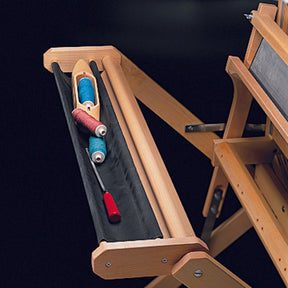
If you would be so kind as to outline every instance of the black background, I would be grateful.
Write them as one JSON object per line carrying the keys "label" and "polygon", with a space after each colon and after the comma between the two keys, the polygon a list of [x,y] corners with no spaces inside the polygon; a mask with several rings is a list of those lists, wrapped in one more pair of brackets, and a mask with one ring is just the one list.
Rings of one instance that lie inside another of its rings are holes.
{"label": "black background", "polygon": [[[1,45],[1,141],[0,260],[0,287],[142,287],[152,279],[139,279],[104,281],[92,273],[90,262],[91,253],[96,247],[96,237],[81,179],[53,75],[44,69],[42,62],[42,54],[51,47],[113,45],[134,62],[186,107],[203,121],[209,123],[226,121],[233,96],[232,82],[224,70],[228,55],[238,56],[243,59],[252,26],[243,15],[258,7],[258,1],[253,0],[199,1],[192,0],[134,1],[130,0],[114,1],[16,1],[0,1]],[[209,160],[146,108],[140,105],[195,231],[199,237],[204,221],[201,213],[213,169]],[[285,287],[270,259],[254,231],[250,230],[216,259],[254,287]],[[233,193],[229,190],[219,223],[236,211],[240,206]],[[250,122],[261,122],[265,119],[255,104]]]}

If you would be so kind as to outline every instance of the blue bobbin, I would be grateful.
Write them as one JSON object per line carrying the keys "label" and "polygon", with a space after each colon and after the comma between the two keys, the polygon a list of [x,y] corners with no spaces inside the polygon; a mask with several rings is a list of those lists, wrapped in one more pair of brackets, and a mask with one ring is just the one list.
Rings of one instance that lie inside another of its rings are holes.
{"label": "blue bobbin", "polygon": [[98,164],[103,162],[104,161],[107,154],[106,145],[104,139],[99,137],[90,136],[89,141],[89,150],[90,156],[93,162],[98,163]]}
{"label": "blue bobbin", "polygon": [[82,78],[81,78],[78,85],[78,89],[79,99],[80,103],[86,106],[90,106],[91,107],[95,105],[95,97],[94,92],[93,85],[90,79],[85,77],[84,77]]}

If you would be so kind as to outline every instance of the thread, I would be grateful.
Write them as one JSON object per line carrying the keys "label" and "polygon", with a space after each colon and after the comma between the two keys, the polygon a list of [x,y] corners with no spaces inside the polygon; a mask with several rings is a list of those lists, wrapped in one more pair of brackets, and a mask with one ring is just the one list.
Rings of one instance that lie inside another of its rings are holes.
{"label": "thread", "polygon": [[79,99],[80,103],[88,107],[91,107],[95,105],[95,98],[93,86],[91,80],[88,78],[84,77],[82,78],[81,78],[78,85],[78,89]]}
{"label": "thread", "polygon": [[87,128],[91,133],[96,135],[97,137],[101,137],[105,136],[107,132],[107,128],[104,124],[97,120],[92,116],[90,115],[85,111],[79,108],[77,108],[72,111],[72,115],[75,120],[83,126]]}
{"label": "thread", "polygon": [[105,160],[107,153],[106,149],[106,145],[104,139],[102,138],[91,136],[90,135],[89,142],[89,153],[91,158],[93,162],[100,164],[101,163]]}

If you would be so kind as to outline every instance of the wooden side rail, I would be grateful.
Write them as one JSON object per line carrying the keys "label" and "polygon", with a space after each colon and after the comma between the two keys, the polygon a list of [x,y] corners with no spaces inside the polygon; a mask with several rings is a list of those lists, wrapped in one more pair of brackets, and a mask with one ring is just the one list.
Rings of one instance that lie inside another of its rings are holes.
{"label": "wooden side rail", "polygon": [[130,88],[120,65],[109,56],[103,57],[103,65],[110,81],[120,108],[128,128],[135,144],[138,153],[145,169],[147,175],[153,189],[154,193],[166,222],[169,231],[172,237],[181,237],[194,236],[193,230],[169,175],[148,127],[131,89]]}

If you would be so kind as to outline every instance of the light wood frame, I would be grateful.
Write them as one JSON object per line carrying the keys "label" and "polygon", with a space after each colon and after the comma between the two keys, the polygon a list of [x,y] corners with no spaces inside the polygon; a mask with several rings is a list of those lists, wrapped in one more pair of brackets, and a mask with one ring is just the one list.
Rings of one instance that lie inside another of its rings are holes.
{"label": "light wood frame", "polygon": [[[208,248],[204,242],[196,236],[165,166],[136,100],[135,96],[150,108],[204,154],[212,160],[213,156],[213,141],[219,138],[215,133],[208,133],[198,136],[184,132],[184,128],[187,123],[199,124],[203,123],[157,84],[126,57],[112,46],[99,47],[51,48],[44,55],[44,66],[51,72],[51,62],[58,62],[63,72],[71,72],[77,61],[81,58],[88,63],[93,60],[102,72],[102,77],[136,168],[163,235],[164,239],[118,242],[112,243],[102,242],[98,248],[92,253],[92,266],[95,273],[103,278],[108,279],[153,276],[158,276],[162,285],[167,277],[174,278],[169,283],[173,283],[178,286],[183,282],[178,272],[176,278],[171,274],[177,263],[186,255],[197,255],[195,262],[208,259],[203,268],[209,279],[213,277],[213,273],[206,271],[206,265],[215,266],[216,271],[222,271],[226,275],[227,269],[210,256]],[[215,231],[214,235],[215,243],[215,255],[224,249],[238,237],[235,233],[231,233],[226,242],[219,245],[219,232]],[[228,276],[220,279],[222,284],[232,281],[239,283],[237,287],[250,287],[229,271]],[[245,223],[241,216],[236,215],[226,227],[231,227],[232,223],[241,222]],[[208,284],[205,276],[199,282]],[[251,228],[244,223],[243,230]],[[187,265],[184,258],[183,267]],[[154,281],[147,285],[154,285]],[[223,231],[228,228],[222,227]],[[183,265],[178,263],[179,268]],[[193,252],[197,254],[189,254]]]}
{"label": "light wood frame", "polygon": [[[274,5],[260,4],[258,10],[252,12],[253,16],[251,21],[253,28],[244,61],[236,57],[229,57],[226,68],[234,84],[234,97],[223,140],[213,133],[185,133],[184,127],[188,124],[202,124],[203,122],[184,107],[118,50],[111,46],[97,47],[51,48],[44,55],[44,67],[51,72],[51,64],[56,61],[64,72],[72,72],[75,63],[81,58],[88,63],[93,60],[101,71],[104,82],[136,168],[163,235],[163,239],[109,243],[103,242],[92,254],[92,266],[95,273],[106,279],[159,276],[146,287],[168,288],[177,287],[183,284],[190,287],[250,287],[219,263],[214,258],[253,226],[257,232],[285,284],[288,284],[287,269],[288,262],[287,229],[285,225],[287,217],[279,212],[279,207],[288,211],[287,198],[280,183],[266,166],[273,161],[274,151],[280,148],[287,157],[288,124],[270,102],[263,90],[248,71],[263,36],[283,60],[288,64],[288,38],[274,21],[277,9]],[[209,248],[196,236],[183,207],[136,100],[135,96],[212,161],[215,168],[202,214],[206,217],[214,190],[219,186],[225,192],[230,182],[243,207],[212,232]],[[273,123],[275,128],[272,133],[260,138],[241,138],[247,119],[252,99],[256,99],[268,117],[267,123]],[[251,164],[256,165],[255,176],[246,166]],[[272,190],[272,194],[267,193],[267,187]]]}

